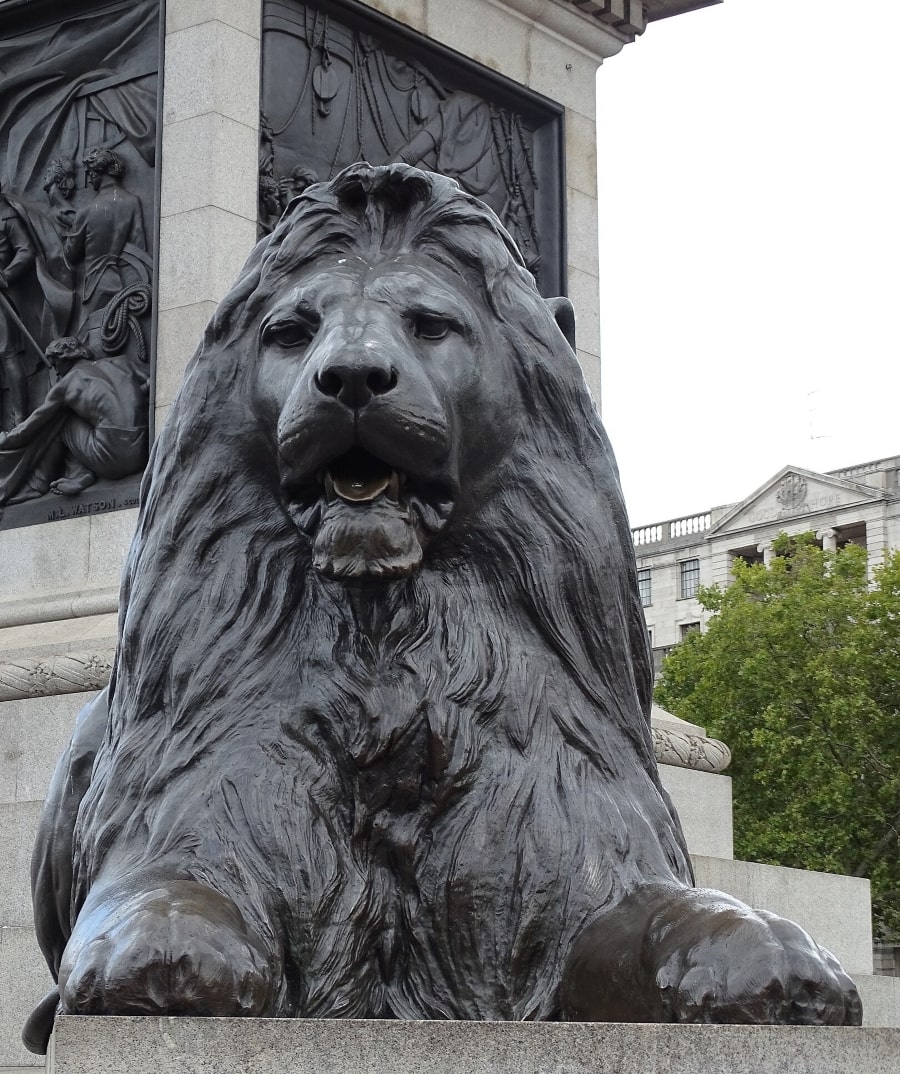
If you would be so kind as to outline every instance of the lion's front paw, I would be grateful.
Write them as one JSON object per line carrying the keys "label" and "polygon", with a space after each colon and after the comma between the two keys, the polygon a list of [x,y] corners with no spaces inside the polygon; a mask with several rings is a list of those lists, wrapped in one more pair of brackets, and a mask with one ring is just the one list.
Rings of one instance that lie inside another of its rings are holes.
{"label": "lion's front paw", "polygon": [[725,893],[661,883],[639,887],[589,925],[573,945],[560,988],[561,1011],[567,1019],[598,1021],[694,1022],[762,1024],[861,1025],[862,1009],[858,992],[833,955],[816,944],[798,925],[770,913],[754,910]]}
{"label": "lion's front paw", "polygon": [[860,1025],[862,1017],[860,998],[854,984],[831,953],[817,945],[805,931],[792,922],[766,912],[726,905],[698,918],[674,922],[660,933],[656,978],[664,1020],[678,1022],[825,1025]]}
{"label": "lion's front paw", "polygon": [[215,1016],[261,1015],[267,1012],[273,993],[273,970],[260,942],[250,934],[234,902],[200,884],[179,880],[141,892],[108,892],[83,909],[60,965],[59,988],[64,1012],[82,1014],[152,1014],[173,1013]]}

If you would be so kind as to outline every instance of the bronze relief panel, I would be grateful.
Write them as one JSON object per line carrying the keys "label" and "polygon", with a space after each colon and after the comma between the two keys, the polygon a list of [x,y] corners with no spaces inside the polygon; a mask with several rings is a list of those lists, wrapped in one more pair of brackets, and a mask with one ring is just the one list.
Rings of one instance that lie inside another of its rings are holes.
{"label": "bronze relief panel", "polygon": [[260,234],[270,231],[289,202],[312,182],[329,180],[343,168],[361,159],[374,164],[401,162],[453,177],[465,190],[489,204],[512,235],[545,296],[565,294],[565,220],[561,106],[353,2],[267,0],[264,5],[259,204]]}
{"label": "bronze relief panel", "polygon": [[152,0],[72,6],[42,1],[5,4],[0,14],[0,265],[0,529],[126,507],[136,503],[139,478],[147,457],[151,362],[151,320],[156,209],[157,91],[159,56],[159,1]]}

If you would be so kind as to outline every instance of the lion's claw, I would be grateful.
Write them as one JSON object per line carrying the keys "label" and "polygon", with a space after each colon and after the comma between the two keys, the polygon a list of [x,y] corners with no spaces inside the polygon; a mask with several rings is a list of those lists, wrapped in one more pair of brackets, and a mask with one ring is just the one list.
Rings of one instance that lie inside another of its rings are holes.
{"label": "lion's claw", "polygon": [[577,941],[564,978],[561,995],[565,1016],[579,1020],[758,1024],[861,1025],[862,1009],[858,991],[833,954],[817,945],[799,925],[764,911],[757,911],[721,892],[662,884],[639,888],[587,929]]}
{"label": "lion's claw", "polygon": [[217,1016],[260,1015],[267,1012],[273,993],[273,973],[260,943],[249,933],[234,903],[197,883],[180,881],[124,897],[98,901],[80,916],[60,967],[59,984],[63,1010],[67,1013],[95,1013],[144,1014],[177,1013]]}
{"label": "lion's claw", "polygon": [[656,975],[665,1020],[674,1022],[828,1025],[858,1025],[861,1021],[861,1005],[856,988],[830,952],[819,947],[799,925],[767,912],[757,911],[738,905],[723,905],[721,894],[697,892],[696,896],[715,896],[716,905],[701,932],[694,917],[665,928],[660,948],[665,954]]}

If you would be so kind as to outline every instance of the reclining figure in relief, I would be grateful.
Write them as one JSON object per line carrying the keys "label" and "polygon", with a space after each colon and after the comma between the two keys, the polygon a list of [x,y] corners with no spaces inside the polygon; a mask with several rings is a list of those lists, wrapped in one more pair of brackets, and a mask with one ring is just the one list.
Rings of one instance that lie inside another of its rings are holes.
{"label": "reclining figure in relief", "polygon": [[76,337],[62,337],[51,342],[44,353],[57,378],[42,402],[27,418],[7,433],[0,433],[0,505],[34,499],[50,492],[60,496],[73,496],[94,484],[98,478],[116,479],[140,472],[147,458],[149,374],[121,355],[98,361],[87,346]]}
{"label": "reclining figure in relief", "polygon": [[567,300],[543,300],[495,214],[443,177],[407,167],[358,165],[304,192],[256,248],[210,324],[152,453],[122,590],[119,644],[110,687],[84,710],[51,786],[33,863],[39,940],[58,984],[25,1027],[29,1046],[43,1050],[55,1012],[76,1013],[859,1024],[859,994],[834,957],[795,924],[695,886],[680,825],[658,777],[649,730],[651,672],[630,534],[612,453],[573,352],[573,313]]}

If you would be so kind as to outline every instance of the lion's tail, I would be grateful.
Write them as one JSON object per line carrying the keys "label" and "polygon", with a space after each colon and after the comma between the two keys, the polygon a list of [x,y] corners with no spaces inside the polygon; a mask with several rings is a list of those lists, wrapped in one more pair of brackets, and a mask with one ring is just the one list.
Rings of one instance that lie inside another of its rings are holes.
{"label": "lion's tail", "polygon": [[38,1004],[29,1016],[22,1031],[22,1040],[25,1047],[34,1054],[43,1055],[47,1053],[48,1046],[60,1000],[60,994],[58,988],[53,988]]}

